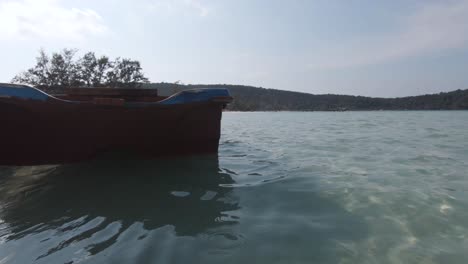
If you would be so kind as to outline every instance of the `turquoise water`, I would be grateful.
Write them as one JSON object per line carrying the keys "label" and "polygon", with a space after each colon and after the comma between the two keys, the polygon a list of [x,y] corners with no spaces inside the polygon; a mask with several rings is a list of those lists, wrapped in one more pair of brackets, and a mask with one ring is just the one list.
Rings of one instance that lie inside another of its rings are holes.
{"label": "turquoise water", "polygon": [[0,263],[465,263],[468,258],[468,111],[382,112],[224,113],[219,155],[155,161],[103,160],[66,166],[0,167]]}

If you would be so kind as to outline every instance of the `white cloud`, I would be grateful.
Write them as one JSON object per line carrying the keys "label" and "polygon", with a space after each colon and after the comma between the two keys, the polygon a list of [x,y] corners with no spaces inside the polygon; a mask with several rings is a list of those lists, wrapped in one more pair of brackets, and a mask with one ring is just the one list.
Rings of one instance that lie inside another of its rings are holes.
{"label": "white cloud", "polygon": [[468,43],[468,0],[457,0],[453,1],[443,1],[426,4],[410,16],[399,20],[400,30],[382,35],[374,36],[364,36],[353,42],[344,42],[328,48],[319,55],[312,58],[309,67],[313,69],[334,69],[354,67],[370,65],[387,62],[407,57],[423,55],[435,52],[466,47]]}
{"label": "white cloud", "polygon": [[210,10],[199,1],[195,0],[185,0],[185,3],[190,7],[198,11],[199,15],[203,17],[208,15]]}
{"label": "white cloud", "polygon": [[0,39],[22,39],[31,40],[44,39],[53,40],[80,41],[89,36],[98,35],[106,32],[107,28],[103,23],[101,16],[93,10],[63,7],[59,0],[17,0],[15,1],[7,0],[5,1],[0,1]]}
{"label": "white cloud", "polygon": [[150,10],[162,11],[169,14],[173,14],[177,13],[181,11],[189,11],[194,12],[198,15],[202,17],[208,16],[212,9],[209,8],[199,0],[157,0],[155,1],[151,1],[149,5]]}

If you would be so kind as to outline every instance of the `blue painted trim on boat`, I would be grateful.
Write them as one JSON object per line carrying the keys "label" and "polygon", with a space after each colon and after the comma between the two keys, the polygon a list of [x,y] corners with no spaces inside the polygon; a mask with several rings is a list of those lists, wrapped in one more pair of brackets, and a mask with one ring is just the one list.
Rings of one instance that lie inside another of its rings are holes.
{"label": "blue painted trim on boat", "polygon": [[47,99],[51,97],[49,95],[35,88],[28,86],[18,85],[0,84],[0,97],[8,97],[24,99],[26,99],[44,101],[49,100]]}
{"label": "blue painted trim on boat", "polygon": [[[129,102],[124,105],[128,107],[141,107],[155,105],[175,105],[199,102],[208,102],[213,99],[219,97],[229,97],[230,95],[229,91],[224,88],[211,88],[209,89],[201,89],[185,90],[175,94],[161,101],[152,103],[138,102]],[[25,99],[42,101],[46,101],[49,99],[53,99],[59,101],[78,104],[83,102],[63,100],[56,98],[36,88],[26,85],[4,84],[0,84],[0,97],[7,97]]]}
{"label": "blue painted trim on boat", "polygon": [[213,99],[217,97],[230,97],[229,90],[224,88],[208,88],[206,89],[199,89],[185,90],[175,94],[161,101],[157,102],[126,102],[125,105],[127,107],[134,108],[150,106],[159,105],[176,105],[192,103],[201,102],[208,102]]}
{"label": "blue painted trim on boat", "polygon": [[228,90],[224,88],[211,88],[209,89],[200,89],[186,90],[173,95],[166,99],[157,103],[159,104],[166,105],[183,104],[187,103],[200,102],[209,101],[214,98],[219,97],[227,97],[231,95]]}

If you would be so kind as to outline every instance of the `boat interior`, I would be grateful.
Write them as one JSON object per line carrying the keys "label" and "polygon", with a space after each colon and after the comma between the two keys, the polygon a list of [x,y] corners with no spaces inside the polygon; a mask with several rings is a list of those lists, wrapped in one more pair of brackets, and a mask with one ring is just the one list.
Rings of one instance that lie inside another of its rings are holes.
{"label": "boat interior", "polygon": [[56,90],[48,88],[46,89],[36,88],[28,85],[6,84],[0,83],[0,98],[19,98],[29,100],[33,100],[46,101],[50,99],[59,100],[70,103],[89,102],[100,105],[127,106],[143,106],[157,104],[163,104],[167,105],[200,102],[216,102],[224,105],[232,101],[231,97],[228,90],[223,88],[209,89],[194,89],[181,91],[170,96],[160,96],[157,89],[121,88],[108,88],[104,87],[96,88],[63,88]]}
{"label": "boat interior", "polygon": [[155,89],[147,89],[125,88],[111,88],[113,89],[105,88],[66,88],[62,93],[56,94],[52,94],[54,97],[65,100],[76,101],[92,101],[96,102],[105,101],[109,103],[113,102],[158,102],[163,100],[167,98],[167,96],[162,96],[158,95],[158,91]]}

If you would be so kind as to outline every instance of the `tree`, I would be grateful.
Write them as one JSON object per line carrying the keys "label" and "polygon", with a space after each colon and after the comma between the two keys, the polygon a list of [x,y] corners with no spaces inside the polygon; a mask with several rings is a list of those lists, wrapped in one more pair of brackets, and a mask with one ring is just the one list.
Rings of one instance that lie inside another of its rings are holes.
{"label": "tree", "polygon": [[39,56],[36,59],[36,65],[33,67],[15,76],[12,80],[13,83],[22,83],[46,87],[68,87],[72,86],[91,87],[138,87],[143,83],[148,83],[148,79],[144,75],[139,61],[135,60],[118,58],[113,62],[106,56],[102,56],[97,58],[94,52],[85,53],[80,59],[74,60],[77,50],[73,49],[64,49],[58,53],[53,53],[50,58],[41,48]]}
{"label": "tree", "polygon": [[36,56],[36,63],[35,67],[29,69],[15,76],[12,80],[13,83],[24,83],[33,85],[37,85],[50,86],[50,70],[49,72],[50,64],[50,59],[43,49],[40,49],[38,58]]}
{"label": "tree", "polygon": [[107,56],[101,56],[96,62],[97,66],[96,67],[95,73],[93,77],[93,85],[95,86],[99,86],[103,84],[103,83],[107,83],[106,76],[108,71],[109,72],[110,71],[112,67],[112,63],[111,62]]}
{"label": "tree", "polygon": [[94,76],[96,71],[97,65],[97,61],[94,52],[88,52],[78,61],[78,65],[80,73],[80,79],[86,86],[91,87],[94,83]]}
{"label": "tree", "polygon": [[78,50],[68,49],[63,49],[61,53],[53,53],[50,62],[49,70],[49,74],[50,86],[67,86],[80,85],[80,74],[78,65],[73,61],[74,56]]}
{"label": "tree", "polygon": [[128,87],[132,87],[139,86],[143,83],[148,83],[148,79],[144,75],[141,70],[142,70],[139,61],[128,59],[123,59],[119,57],[112,64],[112,70],[107,73],[108,84],[112,87],[121,86]]}
{"label": "tree", "polygon": [[84,54],[82,58],[77,62],[79,71],[80,80],[85,86],[90,87],[97,87],[102,86],[108,84],[107,75],[112,69],[112,63],[107,56],[102,56],[99,58],[97,58],[94,52],[89,52]]}

